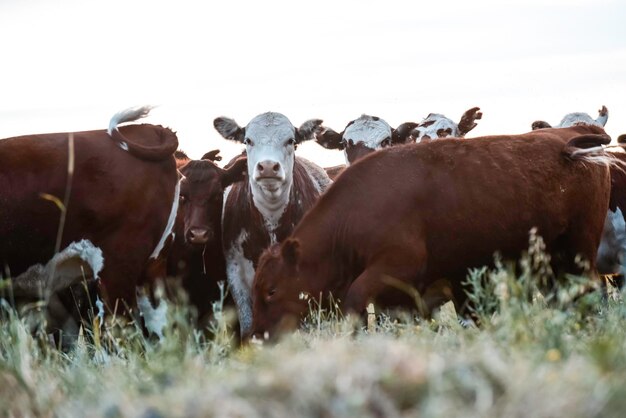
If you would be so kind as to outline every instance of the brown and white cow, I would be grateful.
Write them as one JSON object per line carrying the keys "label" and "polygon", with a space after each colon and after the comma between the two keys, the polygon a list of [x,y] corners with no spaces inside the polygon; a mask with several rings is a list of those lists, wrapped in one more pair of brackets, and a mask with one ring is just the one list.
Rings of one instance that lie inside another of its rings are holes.
{"label": "brown and white cow", "polygon": [[[605,126],[608,120],[609,112],[605,105],[598,111],[599,115],[595,120],[588,114],[583,112],[576,112],[570,113],[564,116],[561,121],[555,128],[561,128],[579,125],[593,125],[601,127]],[[544,121],[539,120],[532,123],[532,129],[535,130],[539,129],[552,128],[550,124]]]}
{"label": "brown and white cow", "polygon": [[[108,308],[124,312],[126,306],[136,307],[136,288],[148,280],[145,275],[150,263],[158,258],[171,233],[177,211],[179,188],[178,175],[173,155],[178,145],[177,136],[169,129],[149,124],[117,125],[147,116],[150,106],[121,111],[110,120],[109,129],[74,133],[71,142],[69,133],[59,133],[21,136],[0,140],[0,265],[7,276],[16,278],[33,266],[47,264],[58,250],[62,252],[74,243],[86,242],[88,247],[100,248],[104,260],[102,270],[94,274],[100,277],[99,292]],[[63,227],[59,228],[61,211],[55,204],[42,198],[42,194],[54,196],[65,203],[66,213]]]}
{"label": "brown and white cow", "polygon": [[175,228],[175,238],[168,259],[168,277],[178,277],[181,281],[182,288],[187,292],[190,304],[194,306],[200,319],[211,312],[212,303],[220,298],[218,282],[226,280],[225,261],[222,248],[222,230],[221,226],[224,189],[233,183],[244,180],[247,167],[246,158],[240,158],[224,170],[212,162],[221,159],[214,150],[204,155],[202,160],[191,160],[180,169],[183,176],[181,181],[180,200]]}
{"label": "brown and white cow", "polygon": [[304,159],[294,157],[297,144],[314,138],[321,126],[322,120],[309,120],[296,129],[287,117],[279,113],[268,112],[256,116],[244,127],[240,127],[234,120],[222,117],[214,119],[214,127],[224,138],[244,143],[246,147],[248,178],[247,182],[233,184],[225,191],[222,228],[224,250],[227,266],[227,275],[231,293],[237,306],[242,334],[249,332],[252,323],[250,291],[258,258],[264,249],[280,241],[290,234],[293,228],[329,185],[331,181],[322,168]]}
{"label": "brown and white cow", "polygon": [[[390,148],[371,154],[348,168],[326,192],[282,244],[272,246],[260,259],[253,286],[253,334],[260,335],[278,329],[288,323],[295,324],[308,309],[307,301],[299,296],[306,292],[316,298],[332,293],[344,312],[362,312],[368,302],[374,301],[384,306],[393,306],[400,300],[396,289],[414,288],[421,293],[441,277],[449,278],[456,294],[463,295],[461,283],[469,268],[491,264],[496,250],[508,258],[516,258],[527,247],[529,230],[536,227],[556,260],[563,260],[563,271],[580,272],[574,258],[579,254],[593,266],[609,199],[610,178],[607,160],[600,145],[611,140],[594,127],[577,126],[572,128],[531,132],[523,135],[482,137],[470,141],[442,140]],[[563,138],[567,132],[571,140],[565,144]],[[359,211],[349,211],[349,207],[358,207]],[[586,150],[578,147],[594,147]]]}
{"label": "brown and white cow", "polygon": [[408,122],[399,126],[397,129],[392,128],[384,119],[374,116],[363,114],[357,119],[350,121],[342,132],[338,133],[332,129],[324,127],[323,130],[316,135],[316,142],[326,148],[331,149],[343,150],[347,165],[350,165],[360,158],[374,151],[385,148],[389,146],[405,143],[410,134],[411,130],[417,126],[417,123]]}
{"label": "brown and white cow", "polygon": [[410,138],[411,142],[420,142],[449,137],[461,138],[477,126],[476,120],[482,119],[482,114],[479,107],[475,107],[466,111],[462,116],[458,124],[441,114],[431,113],[424,119],[412,130]]}

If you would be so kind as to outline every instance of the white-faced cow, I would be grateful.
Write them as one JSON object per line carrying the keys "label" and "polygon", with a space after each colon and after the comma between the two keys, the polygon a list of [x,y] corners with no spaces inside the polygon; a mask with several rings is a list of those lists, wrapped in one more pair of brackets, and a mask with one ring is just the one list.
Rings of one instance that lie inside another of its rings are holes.
{"label": "white-faced cow", "polygon": [[[609,112],[605,105],[598,111],[599,115],[595,120],[588,114],[583,112],[576,112],[570,113],[564,116],[561,121],[555,128],[561,128],[579,125],[593,125],[601,127],[605,126],[608,120]],[[540,129],[551,128],[553,127],[547,122],[539,120],[532,123],[532,130]]]}
{"label": "white-faced cow", "polygon": [[246,144],[248,181],[230,186],[225,192],[222,231],[229,286],[237,305],[242,333],[248,332],[252,322],[250,291],[258,257],[264,249],[288,236],[296,224],[331,182],[323,169],[304,159],[296,158],[294,154],[297,144],[314,138],[321,126],[322,120],[309,120],[296,129],[287,117],[279,113],[269,112],[254,117],[245,127],[240,127],[234,120],[222,117],[214,119],[214,127],[225,138]]}
{"label": "white-faced cow", "polygon": [[482,115],[479,107],[475,107],[466,111],[461,118],[458,124],[441,114],[431,113],[414,128],[411,133],[410,139],[415,142],[420,142],[438,139],[439,138],[454,137],[458,138],[463,137],[470,131],[477,126],[476,120],[481,119]]}
{"label": "white-faced cow", "polygon": [[[70,248],[99,249],[103,257],[102,270],[94,269],[94,275],[99,276],[99,292],[107,307],[121,312],[136,305],[136,288],[151,280],[147,275],[151,265],[161,254],[171,234],[179,199],[179,179],[173,155],[178,145],[177,136],[169,129],[149,124],[117,125],[136,120],[147,115],[151,107],[141,107],[120,112],[111,119],[108,130],[48,134],[23,136],[0,140],[0,264],[7,275],[16,279],[34,265],[47,266],[57,250],[63,252]],[[60,227],[61,210],[41,195],[55,196],[65,202],[64,225]]]}
{"label": "white-faced cow", "polygon": [[347,169],[308,212],[289,237],[267,250],[260,259],[253,286],[253,333],[260,336],[298,322],[308,310],[307,301],[300,297],[303,292],[328,302],[330,293],[344,312],[361,313],[371,301],[384,306],[415,306],[415,300],[408,298],[405,289],[412,287],[422,293],[439,278],[449,278],[456,296],[463,297],[463,282],[469,268],[492,263],[494,252],[499,251],[503,257],[515,259],[528,247],[528,231],[535,227],[545,241],[555,266],[566,272],[581,273],[575,257],[582,256],[593,267],[610,193],[609,157],[600,146],[611,140],[597,127],[578,126],[559,130],[543,130],[520,135],[507,135],[477,138],[471,141],[446,139],[385,149],[367,156]]}
{"label": "white-faced cow", "polygon": [[410,134],[411,130],[418,124],[409,122],[401,125],[396,129],[392,128],[385,120],[378,117],[363,114],[359,118],[349,122],[343,131],[339,133],[330,128],[325,127],[316,136],[316,142],[328,149],[332,149],[343,150],[347,165],[350,165],[360,158],[374,151],[394,145],[405,143]]}

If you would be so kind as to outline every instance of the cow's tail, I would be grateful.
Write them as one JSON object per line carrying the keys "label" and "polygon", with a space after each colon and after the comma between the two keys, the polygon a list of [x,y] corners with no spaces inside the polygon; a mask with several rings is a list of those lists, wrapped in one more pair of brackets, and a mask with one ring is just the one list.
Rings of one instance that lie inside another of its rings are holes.
{"label": "cow's tail", "polygon": [[132,141],[125,137],[118,129],[118,125],[122,123],[135,121],[141,118],[147,117],[154,106],[143,106],[139,107],[127,109],[117,113],[111,118],[107,132],[112,139],[117,142],[120,147],[140,159],[152,161],[160,161],[172,156],[178,147],[178,140],[175,133],[168,129],[160,127],[154,126],[158,131],[160,139],[160,144],[153,146],[147,146]]}

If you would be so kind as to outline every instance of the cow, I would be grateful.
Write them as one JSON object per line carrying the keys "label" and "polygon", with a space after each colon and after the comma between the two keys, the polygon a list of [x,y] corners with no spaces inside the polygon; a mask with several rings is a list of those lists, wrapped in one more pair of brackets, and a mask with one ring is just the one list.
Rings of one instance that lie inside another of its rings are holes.
{"label": "cow", "polygon": [[473,107],[465,112],[462,116],[458,124],[441,114],[431,113],[416,126],[411,132],[409,140],[412,142],[417,142],[428,141],[437,139],[450,137],[461,138],[477,126],[476,120],[482,119],[482,114],[479,107]]}
{"label": "cow", "polygon": [[[576,112],[570,113],[564,116],[561,121],[555,128],[571,127],[577,125],[593,125],[601,127],[605,126],[608,120],[609,112],[605,105],[598,111],[599,115],[595,120],[588,114],[583,112]],[[540,120],[531,123],[532,130],[551,128],[553,127],[547,122]]]}
{"label": "cow", "polygon": [[343,131],[339,133],[330,128],[323,127],[321,131],[316,134],[316,142],[325,148],[343,150],[347,165],[350,165],[360,158],[374,151],[390,146],[405,143],[410,134],[411,130],[418,124],[409,122],[402,124],[396,129],[392,128],[385,120],[378,117],[364,114],[358,118],[349,122]]}
{"label": "cow", "polygon": [[[347,165],[352,164],[367,154],[390,146],[430,139],[430,137],[463,136],[476,126],[475,120],[483,117],[478,108],[473,108],[464,113],[459,125],[442,115],[431,113],[422,123],[406,122],[393,129],[385,120],[378,117],[364,114],[358,118],[348,123],[345,129],[339,133],[330,128],[324,127],[322,131],[316,135],[317,143],[328,149],[343,149]],[[345,166],[326,167],[327,173],[333,180],[342,172]]]}
{"label": "cow", "polygon": [[[264,252],[259,261],[253,286],[253,335],[273,334],[289,324],[294,325],[309,309],[303,294],[328,301],[331,293],[344,313],[362,312],[370,300],[387,307],[400,302],[396,289],[414,288],[421,293],[440,278],[450,279],[456,298],[463,297],[462,285],[468,268],[491,264],[496,250],[507,258],[516,258],[527,248],[529,229],[537,228],[554,260],[561,260],[561,271],[580,273],[580,268],[574,259],[579,255],[588,260],[592,271],[608,203],[610,188],[609,159],[599,145],[608,143],[610,138],[593,127],[579,126],[572,128],[531,132],[526,134],[484,137],[466,141],[447,139],[389,148],[369,155],[348,168],[326,192],[287,238]],[[567,143],[562,138],[567,134],[571,138]]]}
{"label": "cow", "polygon": [[124,110],[114,115],[107,130],[29,135],[0,140],[0,264],[7,277],[18,278],[31,267],[37,265],[46,266],[56,253],[63,252],[74,243],[87,242],[86,246],[100,249],[103,259],[101,271],[96,272],[98,293],[109,310],[123,313],[136,306],[136,289],[152,280],[147,275],[151,263],[161,256],[171,235],[179,199],[179,179],[173,154],[178,147],[178,138],[170,129],[149,124],[118,125],[148,116],[151,107],[146,106]]}
{"label": "cow", "polygon": [[181,168],[182,177],[180,192],[180,202],[175,227],[175,239],[168,258],[168,277],[175,277],[180,280],[182,289],[187,293],[190,303],[196,310],[199,321],[211,313],[212,302],[220,299],[219,281],[226,281],[226,272],[225,261],[222,249],[222,230],[221,226],[224,189],[233,183],[244,180],[247,167],[246,158],[239,158],[226,169],[219,168],[213,161],[221,160],[216,150],[205,154],[201,160],[191,160]]}
{"label": "cow", "polygon": [[295,147],[304,141],[313,139],[320,129],[322,121],[316,119],[305,122],[296,129],[285,115],[274,112],[267,112],[254,117],[245,127],[241,127],[232,119],[219,117],[214,120],[214,127],[224,138],[244,143],[246,147],[248,181],[230,185],[225,192],[222,219],[222,235],[229,288],[237,306],[241,332],[245,334],[249,332],[252,323],[250,291],[258,258],[264,249],[288,236],[304,214],[332,182],[322,168],[302,158],[295,158]]}

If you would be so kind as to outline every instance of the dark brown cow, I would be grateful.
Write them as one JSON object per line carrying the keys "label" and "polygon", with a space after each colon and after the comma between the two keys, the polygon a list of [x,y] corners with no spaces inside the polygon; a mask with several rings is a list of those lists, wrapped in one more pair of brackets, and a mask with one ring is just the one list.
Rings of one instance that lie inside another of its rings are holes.
{"label": "dark brown cow", "polygon": [[[178,145],[177,137],[171,130],[150,124],[132,125],[117,127],[120,123],[133,121],[147,115],[150,107],[122,111],[112,118],[108,130],[77,132],[73,134],[73,174],[68,177],[68,133],[62,133],[22,136],[0,140],[0,263],[12,277],[17,277],[32,266],[46,264],[58,250],[69,248],[72,243],[84,242],[101,250],[104,260],[102,271],[94,274],[100,277],[99,290],[107,306],[120,312],[125,311],[125,306],[136,306],[136,287],[146,282],[145,272],[151,261],[159,256],[173,227],[178,201],[178,175],[173,155]],[[60,210],[52,202],[42,199],[41,194],[52,195],[63,201],[67,191],[68,195],[65,223],[57,244]]]}
{"label": "dark brown cow", "polygon": [[[506,257],[516,258],[527,247],[529,230],[536,226],[555,259],[563,260],[563,270],[580,272],[573,259],[580,253],[593,266],[608,204],[610,188],[609,171],[602,148],[583,150],[574,146],[589,147],[607,143],[610,137],[596,134],[596,127],[580,127],[566,129],[532,132],[524,135],[483,137],[470,141],[442,140],[391,148],[374,153],[348,168],[326,192],[281,245],[275,245],[261,257],[253,285],[253,332],[259,334],[279,328],[291,318],[299,319],[307,310],[307,302],[298,297],[303,291],[316,298],[332,293],[345,312],[362,312],[368,302],[373,300],[384,306],[394,305],[399,301],[390,289],[414,287],[421,293],[437,280],[444,277],[450,279],[458,296],[462,296],[461,282],[465,277],[468,268],[492,263],[494,251],[499,251]],[[567,145],[561,138],[567,134],[571,139]]]}
{"label": "dark brown cow", "polygon": [[181,182],[180,201],[175,228],[175,239],[168,260],[168,276],[180,278],[183,289],[187,292],[191,305],[195,307],[200,318],[211,312],[211,303],[220,299],[219,281],[226,281],[225,261],[222,248],[222,230],[221,226],[224,189],[233,183],[245,179],[246,158],[239,158],[225,170],[212,163],[220,158],[215,150],[204,155],[202,160],[190,160],[181,170],[183,177]]}
{"label": "dark brown cow", "polygon": [[234,120],[226,118],[216,118],[213,125],[224,138],[245,143],[248,166],[248,181],[234,184],[225,191],[222,229],[224,250],[227,266],[227,275],[231,293],[237,305],[239,320],[242,333],[249,332],[252,321],[250,291],[258,258],[264,249],[288,236],[296,224],[330,184],[330,180],[322,168],[304,159],[295,157],[295,149],[298,143],[312,139],[320,128],[322,120],[309,120],[298,128],[294,127],[287,117],[279,113],[267,112],[252,119],[246,127],[240,127]]}

